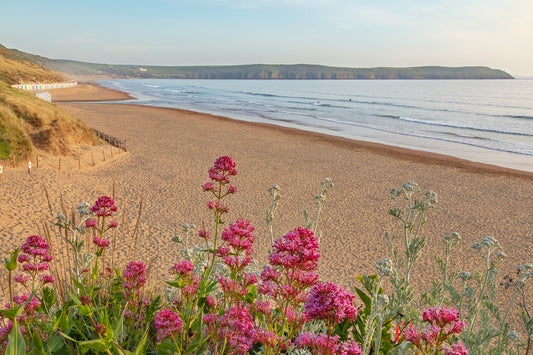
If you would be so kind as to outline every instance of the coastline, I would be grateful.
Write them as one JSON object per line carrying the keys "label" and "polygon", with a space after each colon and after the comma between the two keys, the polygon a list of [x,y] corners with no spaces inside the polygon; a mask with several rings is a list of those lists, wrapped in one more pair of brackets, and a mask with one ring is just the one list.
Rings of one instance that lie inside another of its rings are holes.
{"label": "coastline", "polygon": [[[321,181],[329,176],[336,186],[329,191],[319,230],[323,232],[320,248],[322,255],[319,265],[321,277],[351,288],[357,284],[356,275],[375,272],[374,262],[388,256],[384,235],[386,231],[396,232],[398,225],[387,212],[392,206],[389,190],[409,181],[416,181],[422,190],[433,190],[439,194],[439,209],[431,212],[424,230],[429,242],[412,277],[423,288],[438,271],[431,254],[442,252],[441,235],[459,232],[463,239],[452,257],[451,265],[470,271],[481,268],[482,261],[469,246],[488,236],[498,239],[509,257],[501,271],[501,276],[514,273],[517,263],[531,262],[531,241],[533,230],[533,177],[531,173],[471,162],[451,157],[347,139],[268,124],[247,122],[184,110],[115,103],[90,103],[73,96],[73,102],[57,103],[94,128],[128,141],[128,157],[93,170],[52,172],[38,171],[29,178],[22,170],[12,180],[4,179],[0,185],[0,195],[11,204],[0,206],[2,217],[0,231],[6,251],[16,246],[26,237],[37,232],[34,222],[51,219],[43,187],[48,190],[53,210],[57,213],[63,200],[69,209],[85,201],[93,203],[99,195],[115,195],[119,210],[124,212],[119,228],[132,228],[142,200],[142,217],[139,227],[139,247],[135,258],[150,264],[158,278],[166,279],[168,267],[178,260],[180,247],[170,241],[186,222],[211,228],[212,217],[205,206],[210,197],[200,188],[208,180],[207,171],[218,156],[231,155],[237,163],[238,176],[232,182],[239,192],[228,201],[231,210],[227,222],[242,218],[249,219],[256,228],[256,257],[261,265],[265,261],[270,241],[264,220],[265,210],[272,202],[267,190],[274,183],[282,187],[282,198],[276,214],[274,233],[278,237],[304,224],[303,209],[312,210]],[[197,244],[194,235],[189,243]]]}
{"label": "coastline", "polygon": [[[332,144],[340,146],[348,146],[354,149],[367,149],[373,152],[392,156],[396,158],[429,164],[435,164],[465,169],[474,172],[529,177],[533,178],[533,172],[473,161],[449,155],[414,149],[399,147],[382,143],[359,140],[301,129],[276,125],[272,123],[268,123],[238,120],[224,116],[176,108],[169,108],[141,105],[140,106],[192,114],[207,115],[219,120],[228,120],[245,125],[255,126],[276,131],[285,131],[313,139],[320,139],[328,141]],[[53,96],[53,102],[58,103],[79,102],[122,101],[136,99],[125,92],[102,86],[95,82],[83,82],[76,88],[50,90]],[[134,102],[129,104],[136,105]]]}

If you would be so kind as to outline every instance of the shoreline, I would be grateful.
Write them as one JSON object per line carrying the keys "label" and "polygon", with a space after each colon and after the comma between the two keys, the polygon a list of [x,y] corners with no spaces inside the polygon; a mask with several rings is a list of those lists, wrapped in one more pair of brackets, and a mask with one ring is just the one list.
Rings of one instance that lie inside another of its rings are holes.
{"label": "shoreline", "polygon": [[[275,131],[281,131],[285,130],[304,137],[311,137],[311,139],[322,139],[336,145],[343,146],[349,146],[353,149],[365,149],[385,155],[391,155],[396,158],[429,164],[436,164],[465,169],[475,172],[502,175],[533,178],[533,172],[529,171],[505,167],[493,164],[479,162],[444,154],[395,146],[387,144],[354,139],[318,132],[262,122],[246,121],[215,114],[206,113],[184,109],[153,106],[130,103],[127,104],[143,107],[150,107],[155,109],[172,110],[178,112],[210,116],[219,120],[228,120],[245,125],[261,127]],[[105,87],[95,82],[80,83],[78,88],[56,89],[55,97],[59,97],[58,101],[53,97],[53,103],[60,103],[112,101],[122,101],[136,99],[125,92]]]}

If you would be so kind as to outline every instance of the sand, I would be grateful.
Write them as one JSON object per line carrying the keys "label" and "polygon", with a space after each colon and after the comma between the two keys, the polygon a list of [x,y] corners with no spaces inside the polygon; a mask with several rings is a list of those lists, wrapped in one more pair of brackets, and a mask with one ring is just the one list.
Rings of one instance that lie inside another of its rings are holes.
{"label": "sand", "polygon": [[[374,272],[375,261],[389,256],[384,237],[385,231],[399,232],[399,226],[387,212],[392,206],[389,190],[408,181],[416,181],[424,191],[429,189],[439,193],[438,210],[431,210],[423,233],[428,236],[428,244],[413,273],[414,284],[423,287],[428,284],[431,275],[437,275],[432,254],[442,255],[442,235],[457,231],[463,239],[450,259],[452,267],[469,271],[482,270],[482,260],[470,245],[490,235],[499,240],[508,256],[498,277],[513,273],[518,263],[533,262],[533,173],[523,172],[469,162],[454,158],[350,140],[263,124],[256,124],[182,110],[118,104],[82,103],[63,103],[59,106],[80,118],[92,127],[123,139],[127,139],[128,151],[104,162],[101,157],[96,165],[79,170],[75,164],[68,169],[34,168],[29,176],[25,169],[13,170],[6,169],[0,182],[0,235],[3,250],[9,250],[21,244],[26,237],[37,232],[35,221],[49,220],[51,216],[43,187],[47,187],[53,209],[59,213],[61,195],[69,209],[85,201],[92,203],[101,195],[115,193],[120,215],[124,209],[131,231],[142,199],[142,213],[135,259],[151,263],[153,272],[161,279],[165,279],[169,267],[181,259],[178,246],[170,241],[186,222],[212,229],[212,216],[205,206],[211,197],[200,188],[208,179],[207,171],[219,155],[229,155],[236,161],[238,174],[232,182],[239,191],[227,201],[231,211],[226,219],[229,223],[239,218],[248,218],[255,227],[256,242],[254,247],[259,265],[264,265],[270,242],[265,222],[265,211],[271,202],[267,190],[273,184],[281,185],[282,197],[275,218],[275,235],[280,236],[304,224],[303,209],[312,210],[321,182],[328,176],[336,184],[328,193],[319,228],[322,233],[320,244],[321,256],[319,268],[322,279],[339,283],[350,289],[357,284],[356,275]],[[80,86],[53,96],[54,100],[73,101],[116,98],[117,93],[95,86]],[[130,239],[118,242],[121,249],[128,249]],[[193,235],[188,242],[194,245],[198,240]]]}

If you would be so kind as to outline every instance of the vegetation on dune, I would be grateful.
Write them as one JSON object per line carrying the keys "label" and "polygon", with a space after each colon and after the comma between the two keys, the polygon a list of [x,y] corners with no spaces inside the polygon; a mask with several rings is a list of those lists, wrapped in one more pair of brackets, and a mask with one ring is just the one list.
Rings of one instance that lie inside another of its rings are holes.
{"label": "vegetation on dune", "polygon": [[24,158],[30,154],[37,148],[53,154],[64,155],[72,151],[72,145],[82,143],[93,144],[97,141],[91,129],[78,119],[52,104],[35,97],[32,93],[14,89],[10,85],[16,84],[64,82],[63,76],[37,64],[14,58],[13,53],[0,45],[0,159],[13,159]]}
{"label": "vegetation on dune", "polygon": [[53,83],[65,81],[61,74],[54,72],[39,64],[19,59],[15,56],[13,56],[12,52],[0,45],[0,80],[10,85],[18,84],[39,83]]}
{"label": "vegetation on dune", "polygon": [[65,155],[71,152],[72,145],[79,144],[93,144],[97,142],[93,131],[77,118],[59,108],[54,104],[49,103],[36,97],[30,93],[15,89],[4,83],[0,82],[0,159],[7,159],[13,154],[17,157],[26,156],[37,148],[55,154]]}

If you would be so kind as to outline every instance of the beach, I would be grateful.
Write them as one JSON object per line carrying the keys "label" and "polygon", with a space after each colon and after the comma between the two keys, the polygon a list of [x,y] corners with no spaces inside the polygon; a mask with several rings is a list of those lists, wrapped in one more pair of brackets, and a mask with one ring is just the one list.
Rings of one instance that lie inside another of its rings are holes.
{"label": "beach", "polygon": [[[2,250],[11,250],[20,245],[27,236],[38,233],[37,224],[52,217],[45,192],[46,187],[53,210],[60,212],[62,198],[69,211],[83,202],[93,203],[100,196],[115,193],[120,228],[132,230],[142,201],[138,238],[134,251],[135,260],[150,263],[152,275],[164,281],[172,264],[182,259],[179,246],[170,240],[178,233],[182,233],[183,222],[213,230],[213,217],[206,206],[212,197],[201,188],[209,180],[207,171],[219,156],[230,155],[236,162],[237,175],[232,181],[238,192],[226,200],[230,208],[226,226],[239,218],[248,219],[255,228],[256,241],[254,247],[259,269],[266,263],[270,242],[264,212],[272,202],[267,190],[274,184],[280,185],[282,197],[275,215],[274,233],[277,238],[304,224],[303,210],[313,211],[315,197],[324,178],[331,178],[335,186],[329,190],[318,228],[321,232],[319,268],[321,279],[339,283],[350,290],[357,286],[356,275],[375,273],[375,261],[391,256],[386,247],[385,232],[401,233],[400,225],[387,213],[393,206],[390,190],[409,181],[417,181],[422,191],[431,190],[438,194],[438,208],[430,211],[422,233],[428,237],[427,245],[413,272],[414,284],[422,288],[430,284],[430,276],[439,275],[432,254],[443,256],[442,235],[458,232],[462,239],[450,258],[451,267],[472,272],[483,268],[483,260],[471,245],[490,235],[500,242],[508,258],[501,263],[499,278],[515,272],[517,265],[533,261],[533,173],[475,163],[451,157],[347,139],[266,124],[246,122],[191,111],[114,103],[92,103],[80,101],[120,100],[122,93],[92,85],[83,85],[51,95],[53,101],[94,128],[127,141],[128,152],[116,153],[105,161],[99,156],[96,166],[80,169],[71,164],[69,169],[33,168],[31,176],[23,169],[5,172],[0,182]],[[116,243],[123,256],[130,245],[129,239]],[[190,235],[188,245],[200,244],[199,237]]]}

